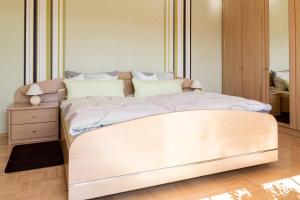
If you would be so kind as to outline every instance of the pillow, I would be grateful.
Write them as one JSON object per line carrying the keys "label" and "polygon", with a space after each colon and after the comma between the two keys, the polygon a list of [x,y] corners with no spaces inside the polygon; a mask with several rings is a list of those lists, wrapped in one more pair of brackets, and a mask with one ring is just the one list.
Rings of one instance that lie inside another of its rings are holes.
{"label": "pillow", "polygon": [[173,80],[174,78],[174,74],[172,73],[156,73],[157,78],[160,80]]}
{"label": "pillow", "polygon": [[133,80],[134,79],[135,79],[147,81],[165,80],[170,80],[174,79],[174,77],[173,73],[156,73],[146,72],[132,71]]}
{"label": "pillow", "polygon": [[141,98],[146,97],[160,95],[164,94],[181,93],[182,91],[182,82],[184,81],[179,79],[173,80],[145,81],[136,79],[132,79],[135,90],[135,97]]}
{"label": "pillow", "polygon": [[282,71],[272,71],[272,73],[274,77],[273,79],[275,87],[279,90],[286,91],[289,89],[289,70],[286,70]]}
{"label": "pillow", "polygon": [[132,71],[132,73],[133,79],[135,79],[147,81],[155,81],[159,80],[156,75],[157,74],[144,72]]}
{"label": "pillow", "polygon": [[120,97],[124,97],[124,84],[123,80],[109,80],[105,81],[99,80],[88,80],[84,81],[67,79],[64,82],[66,86],[68,93],[68,99],[91,96],[109,96]]}
{"label": "pillow", "polygon": [[284,80],[280,78],[275,76],[273,80],[274,84],[276,89],[282,91],[287,91],[287,87],[285,82]]}
{"label": "pillow", "polygon": [[72,71],[65,71],[65,78],[70,79],[80,75],[81,73],[76,72]]}
{"label": "pillow", "polygon": [[83,74],[80,74],[74,77],[68,79],[77,80],[85,80]]}
{"label": "pillow", "polygon": [[96,73],[83,73],[84,79],[85,80],[117,80],[118,78],[118,72],[116,71],[112,72],[108,72]]}
{"label": "pillow", "polygon": [[84,80],[117,80],[118,78],[118,71],[110,72],[91,73],[80,73],[72,71],[67,71],[65,72],[65,76],[67,79]]}

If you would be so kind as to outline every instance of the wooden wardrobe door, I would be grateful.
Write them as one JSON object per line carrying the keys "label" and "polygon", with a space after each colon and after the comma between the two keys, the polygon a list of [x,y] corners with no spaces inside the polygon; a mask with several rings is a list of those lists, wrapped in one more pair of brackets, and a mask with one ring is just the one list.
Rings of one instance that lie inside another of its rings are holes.
{"label": "wooden wardrobe door", "polygon": [[296,71],[295,69],[296,74],[295,78],[296,88],[295,86],[296,100],[295,99],[296,107],[295,109],[296,113],[296,119],[297,129],[300,130],[300,0],[295,0],[295,15],[296,35],[295,33],[296,47],[295,53],[296,61]]}
{"label": "wooden wardrobe door", "polygon": [[241,96],[242,94],[241,81],[242,81],[241,77],[242,71],[241,72],[242,58],[241,50],[242,46],[242,12],[241,7],[242,3],[241,0],[223,0],[223,93],[228,95]]}
{"label": "wooden wardrobe door", "polygon": [[263,74],[262,57],[262,51],[263,39],[262,35],[263,31],[262,26],[263,5],[263,0],[242,0],[242,97],[255,100],[262,101],[262,78]]}

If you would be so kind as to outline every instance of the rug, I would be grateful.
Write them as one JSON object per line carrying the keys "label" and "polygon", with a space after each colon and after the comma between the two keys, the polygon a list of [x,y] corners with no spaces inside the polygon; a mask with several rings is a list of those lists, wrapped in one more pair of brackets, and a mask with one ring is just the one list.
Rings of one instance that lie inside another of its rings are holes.
{"label": "rug", "polygon": [[9,173],[23,171],[36,169],[55,166],[62,165],[64,164],[62,149],[59,141],[50,141],[52,142],[37,143],[33,144],[19,145],[13,147],[9,160],[5,169],[5,173]]}

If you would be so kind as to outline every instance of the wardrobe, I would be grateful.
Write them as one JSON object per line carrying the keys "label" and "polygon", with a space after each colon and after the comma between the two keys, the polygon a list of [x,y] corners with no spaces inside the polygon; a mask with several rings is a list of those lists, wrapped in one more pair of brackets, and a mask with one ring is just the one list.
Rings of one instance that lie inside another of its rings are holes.
{"label": "wardrobe", "polygon": [[224,0],[223,3],[223,93],[236,96],[242,96],[251,99],[260,100],[264,97],[262,88],[263,82],[263,78],[265,67],[265,59],[263,53],[265,42],[263,25],[264,11],[264,7],[263,0]]}
{"label": "wardrobe", "polygon": [[[272,105],[274,110],[274,115],[279,122],[280,129],[300,135],[300,0],[223,0],[223,93],[228,95],[239,96],[268,103]],[[289,75],[288,86],[288,90],[283,92],[277,90],[273,85],[273,73],[277,70],[281,73],[283,71]],[[286,28],[286,38],[279,38],[278,27],[281,22]],[[280,58],[285,56],[286,64],[279,63]],[[275,68],[281,66],[287,68],[284,70]],[[285,120],[280,121],[284,115],[288,114]],[[284,46],[286,46],[285,52],[280,52]],[[284,17],[273,19],[280,14]],[[280,3],[283,4],[283,8],[278,9]],[[285,9],[286,13],[279,13],[284,11]],[[286,44],[282,43],[286,40]],[[283,104],[289,104],[288,106]]]}
{"label": "wardrobe", "polygon": [[292,83],[296,86],[294,86],[295,100],[294,99],[295,105],[295,120],[293,121],[292,128],[297,128],[295,129],[300,130],[300,0],[295,0],[294,2],[290,3],[293,10],[293,15],[295,16],[291,17],[295,20],[292,33],[291,34],[293,35],[295,43],[293,54],[295,58],[295,66],[294,73],[295,71],[294,83]]}

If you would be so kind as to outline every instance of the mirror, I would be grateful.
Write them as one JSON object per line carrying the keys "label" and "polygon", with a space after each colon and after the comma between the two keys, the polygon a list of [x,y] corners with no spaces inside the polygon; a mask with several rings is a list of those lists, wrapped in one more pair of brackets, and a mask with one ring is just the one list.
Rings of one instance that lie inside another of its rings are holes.
{"label": "mirror", "polygon": [[269,73],[270,75],[270,83],[269,102],[272,106],[271,114],[274,115],[278,122],[289,124],[290,122],[290,107],[289,76],[290,71],[289,48],[289,0],[269,0],[269,29],[270,39],[269,41],[270,49],[269,53],[270,57],[269,63],[270,69]]}

